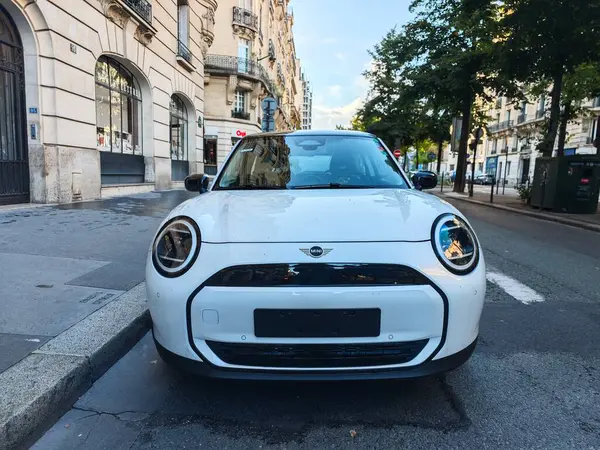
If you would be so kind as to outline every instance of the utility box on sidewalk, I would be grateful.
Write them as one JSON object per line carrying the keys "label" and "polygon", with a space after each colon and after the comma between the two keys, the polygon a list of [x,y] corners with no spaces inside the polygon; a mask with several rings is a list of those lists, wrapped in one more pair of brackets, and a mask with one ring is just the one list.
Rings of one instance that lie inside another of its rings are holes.
{"label": "utility box on sidewalk", "polygon": [[555,212],[582,214],[593,214],[597,212],[600,187],[600,156],[594,155],[576,155],[550,158],[546,157],[537,158],[531,195],[531,205],[538,208],[549,209]]}

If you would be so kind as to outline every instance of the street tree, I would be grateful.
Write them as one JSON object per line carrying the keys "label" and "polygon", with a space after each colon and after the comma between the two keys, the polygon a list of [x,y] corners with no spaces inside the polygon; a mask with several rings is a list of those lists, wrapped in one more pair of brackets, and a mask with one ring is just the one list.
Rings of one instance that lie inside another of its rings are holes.
{"label": "street tree", "polygon": [[[527,85],[545,85],[551,97],[549,120],[538,149],[544,156],[551,156],[559,129],[559,123],[563,122],[565,127],[561,132],[563,149],[567,122],[572,114],[573,99],[563,98],[563,92],[571,90],[567,86],[574,86],[573,81],[580,78],[588,65],[600,63],[600,41],[598,33],[600,29],[600,0],[575,1],[569,0],[502,0],[501,5],[503,13],[499,21],[501,38],[497,47],[495,62],[498,70],[504,77],[515,80]],[[565,108],[561,117],[561,107]],[[568,97],[573,93],[566,93]]]}
{"label": "street tree", "polygon": [[[363,112],[374,112],[381,117],[380,126],[390,133],[403,134],[400,139],[417,142],[424,137],[432,138],[441,147],[449,129],[451,116],[461,116],[463,120],[459,148],[455,191],[464,191],[465,180],[467,146],[474,123],[472,119],[474,107],[495,93],[506,88],[502,83],[503,78],[491,63],[498,30],[498,3],[492,0],[414,0],[410,8],[416,17],[399,31],[392,30],[373,51],[374,67],[367,75],[371,85],[371,102]],[[432,116],[443,120],[431,121]],[[431,125],[432,121],[435,133],[431,133]]]}

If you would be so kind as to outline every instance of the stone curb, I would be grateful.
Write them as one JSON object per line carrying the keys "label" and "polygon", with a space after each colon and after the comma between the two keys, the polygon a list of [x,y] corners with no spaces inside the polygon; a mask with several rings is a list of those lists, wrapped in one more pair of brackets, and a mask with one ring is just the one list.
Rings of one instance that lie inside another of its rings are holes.
{"label": "stone curb", "polygon": [[146,334],[152,324],[146,302],[145,283],[141,283],[98,310],[45,344],[39,349],[0,375],[0,449],[28,448],[57,420],[62,416],[91,385]]}
{"label": "stone curb", "polygon": [[600,233],[600,225],[589,223],[547,214],[523,210],[507,206],[474,200],[467,198],[463,198],[459,196],[451,196],[441,193],[433,193],[438,197],[446,199],[454,199],[465,202],[502,210],[516,213],[539,219],[558,223],[592,231]]}

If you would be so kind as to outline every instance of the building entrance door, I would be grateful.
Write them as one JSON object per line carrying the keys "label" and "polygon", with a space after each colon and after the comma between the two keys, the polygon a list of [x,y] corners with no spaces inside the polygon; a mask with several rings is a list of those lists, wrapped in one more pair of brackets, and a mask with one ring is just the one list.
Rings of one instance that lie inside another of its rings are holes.
{"label": "building entrance door", "polygon": [[28,153],[26,128],[24,71],[23,50],[18,32],[8,14],[0,6],[0,204],[23,203],[30,201]]}

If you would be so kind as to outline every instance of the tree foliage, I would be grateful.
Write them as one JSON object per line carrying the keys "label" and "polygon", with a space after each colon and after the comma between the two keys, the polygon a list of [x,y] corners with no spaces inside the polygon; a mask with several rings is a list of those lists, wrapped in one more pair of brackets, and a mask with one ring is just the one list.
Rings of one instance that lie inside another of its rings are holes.
{"label": "tree foliage", "polygon": [[[537,148],[544,156],[551,156],[561,121],[565,128],[567,123],[578,108],[571,109],[573,104],[579,102],[592,93],[594,89],[583,88],[587,83],[584,79],[593,72],[600,60],[600,0],[573,1],[569,0],[503,0],[504,13],[499,23],[504,38],[498,47],[496,55],[497,70],[505,76],[526,85],[546,85],[546,91],[551,97],[549,120],[545,129],[544,138]],[[589,81],[595,83],[598,78],[594,75]],[[558,145],[564,147],[564,135]],[[561,107],[567,110],[561,116]]]}
{"label": "tree foliage", "polygon": [[516,104],[527,99],[527,95],[536,90],[552,97],[549,117],[543,128],[543,138],[537,148],[545,155],[551,155],[558,134],[560,148],[564,147],[567,122],[582,112],[582,100],[600,95],[600,0],[573,1],[565,0],[413,0],[410,8],[415,18],[401,28],[389,31],[370,53],[373,59],[373,68],[365,73],[370,83],[369,97],[358,114],[366,130],[376,133],[390,146],[404,149],[429,139],[441,147],[450,137],[448,133],[452,118],[456,116],[463,118],[459,147],[455,190],[464,190],[467,147],[473,131],[476,127],[485,127],[488,119],[487,104],[497,96],[509,96]]}

